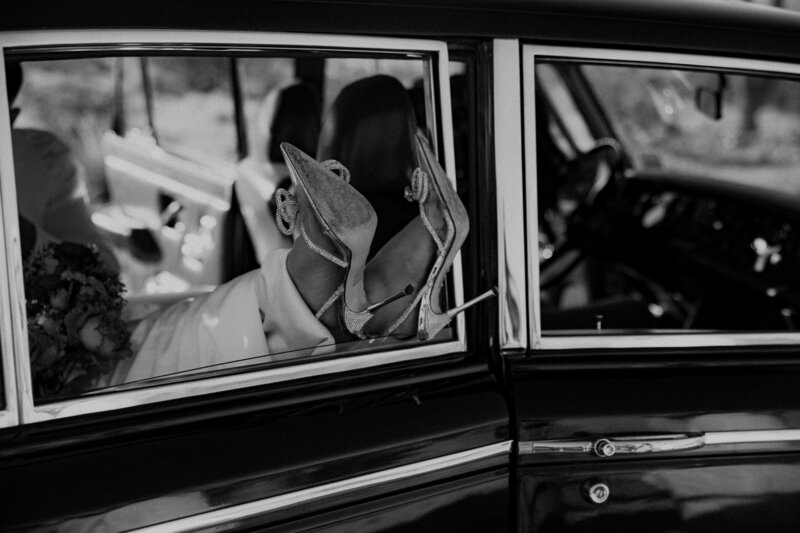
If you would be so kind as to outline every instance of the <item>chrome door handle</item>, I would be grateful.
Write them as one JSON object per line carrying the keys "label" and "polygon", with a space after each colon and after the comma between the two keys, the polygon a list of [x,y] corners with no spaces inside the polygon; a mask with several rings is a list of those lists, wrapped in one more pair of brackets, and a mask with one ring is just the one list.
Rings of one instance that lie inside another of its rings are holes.
{"label": "chrome door handle", "polygon": [[606,437],[593,440],[572,440],[528,441],[519,443],[518,451],[522,455],[533,454],[574,453],[587,453],[606,458],[618,455],[660,453],[690,450],[702,448],[706,443],[706,435],[702,433],[690,434],[678,434]]}
{"label": "chrome door handle", "polygon": [[600,457],[609,457],[622,454],[638,454],[659,453],[691,450],[701,448],[705,445],[705,434],[677,434],[675,435],[643,436],[633,436],[614,438],[602,438],[595,441],[592,448],[595,454]]}

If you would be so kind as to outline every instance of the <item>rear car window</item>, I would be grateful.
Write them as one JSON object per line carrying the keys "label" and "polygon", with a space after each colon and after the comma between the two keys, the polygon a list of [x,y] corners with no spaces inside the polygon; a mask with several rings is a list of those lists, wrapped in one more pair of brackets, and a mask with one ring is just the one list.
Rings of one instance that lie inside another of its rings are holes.
{"label": "rear car window", "polygon": [[[42,405],[102,393],[141,389],[349,356],[458,340],[455,322],[441,315],[438,323],[418,328],[419,304],[445,310],[456,296],[453,276],[431,275],[431,266],[450,271],[455,253],[443,254],[436,241],[452,241],[444,216],[427,208],[417,178],[444,179],[438,186],[452,187],[435,153],[445,146],[438,120],[417,126],[416,116],[437,117],[433,98],[411,94],[432,86],[433,62],[424,54],[303,55],[173,55],[160,53],[58,59],[57,54],[7,56],[6,71],[20,76],[18,89],[9,87],[13,110],[12,140],[20,216],[34,225],[37,237],[23,246],[31,389],[35,404]],[[397,269],[399,253],[416,265]]]}

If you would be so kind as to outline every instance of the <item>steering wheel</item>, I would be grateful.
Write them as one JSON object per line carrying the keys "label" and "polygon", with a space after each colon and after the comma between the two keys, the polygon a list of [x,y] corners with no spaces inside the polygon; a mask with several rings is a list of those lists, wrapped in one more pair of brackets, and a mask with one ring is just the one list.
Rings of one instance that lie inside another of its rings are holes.
{"label": "steering wheel", "polygon": [[579,155],[567,163],[559,170],[557,198],[554,209],[540,217],[541,226],[539,243],[541,255],[540,271],[544,272],[559,265],[562,272],[547,272],[547,277],[553,280],[565,277],[575,264],[570,262],[556,261],[571,246],[567,241],[556,242],[553,237],[560,234],[567,235],[571,224],[578,213],[592,205],[600,192],[611,182],[618,171],[622,158],[622,151],[618,142],[610,138],[602,138],[589,150]]}

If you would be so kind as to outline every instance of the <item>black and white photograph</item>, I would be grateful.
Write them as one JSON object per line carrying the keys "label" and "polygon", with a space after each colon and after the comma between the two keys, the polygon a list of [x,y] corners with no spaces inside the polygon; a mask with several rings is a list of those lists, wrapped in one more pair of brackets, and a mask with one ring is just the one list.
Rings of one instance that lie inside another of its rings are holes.
{"label": "black and white photograph", "polygon": [[29,0],[6,5],[0,23],[0,174],[0,531],[4,532],[665,533],[800,532],[800,0],[244,0],[231,2],[75,0]]}

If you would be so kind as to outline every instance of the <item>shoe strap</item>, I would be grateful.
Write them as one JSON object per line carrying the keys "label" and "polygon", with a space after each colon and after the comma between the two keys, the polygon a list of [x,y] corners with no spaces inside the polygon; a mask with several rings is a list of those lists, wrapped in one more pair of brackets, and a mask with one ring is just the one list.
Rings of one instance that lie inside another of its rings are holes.
{"label": "shoe strap", "polygon": [[332,172],[336,172],[338,176],[348,183],[350,182],[351,176],[349,170],[342,163],[338,161],[333,159],[322,161],[321,165],[326,169]]}
{"label": "shoe strap", "polygon": [[440,253],[445,252],[445,245],[441,240],[425,212],[424,205],[430,194],[430,176],[420,168],[418,166],[413,172],[411,181],[411,185],[406,187],[404,194],[407,201],[416,201],[419,205],[420,216],[424,225],[434,241]]}
{"label": "shoe strap", "polygon": [[430,289],[427,284],[420,290],[418,291],[412,303],[406,307],[404,311],[396,321],[388,328],[384,334],[384,336],[388,336],[394,333],[395,331],[417,307],[425,291]]}
{"label": "shoe strap", "polygon": [[308,247],[314,252],[338,266],[345,269],[348,265],[348,262],[344,259],[339,258],[316,244],[311,240],[306,231],[300,214],[297,219],[300,219],[299,226],[300,224],[300,232]]}
{"label": "shoe strap", "polygon": [[275,191],[274,196],[276,207],[275,218],[278,229],[285,235],[292,236],[294,233],[299,212],[299,206],[295,196],[285,189],[280,188]]}
{"label": "shoe strap", "polygon": [[342,284],[337,288],[319,310],[316,312],[315,317],[319,320],[321,317],[341,295],[344,291],[344,285]]}
{"label": "shoe strap", "polygon": [[[338,258],[312,241],[305,229],[296,196],[281,188],[275,192],[276,209],[276,222],[279,229],[284,235],[292,236],[298,224],[302,236],[309,249],[341,268],[347,268],[348,262],[344,259]],[[331,159],[319,163],[326,169],[337,174],[340,178],[349,184],[351,177],[349,170],[339,161]],[[345,292],[343,283],[336,289],[322,306],[315,314],[315,318],[319,319],[339,298]],[[353,317],[344,316],[346,320]],[[370,319],[373,314],[369,314]]]}
{"label": "shoe strap", "polygon": [[299,224],[300,233],[308,247],[314,252],[338,266],[342,268],[346,268],[348,264],[346,260],[335,256],[312,241],[306,231],[296,196],[281,188],[275,192],[276,210],[276,223],[280,231],[285,235],[290,236],[294,235],[295,230]]}

